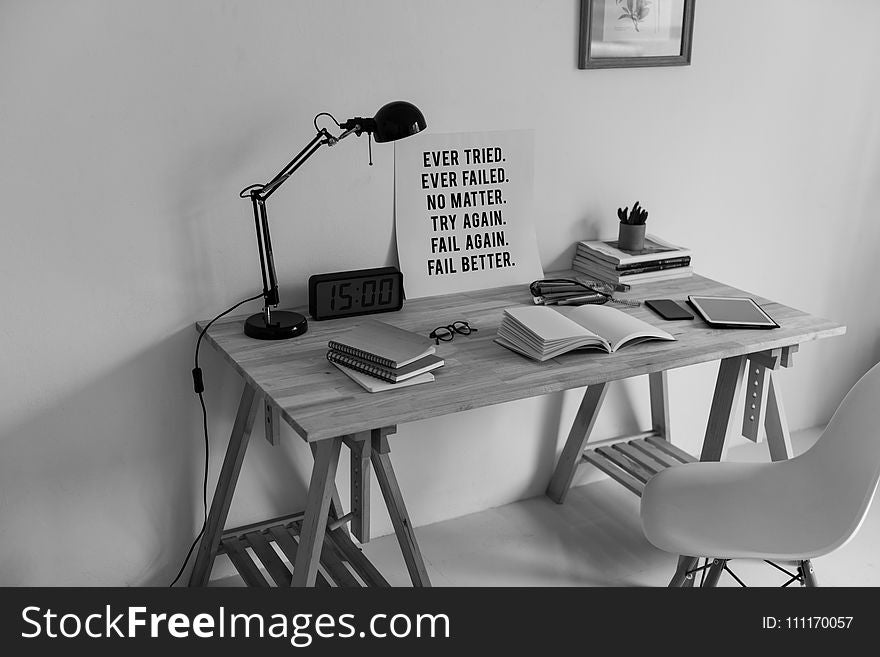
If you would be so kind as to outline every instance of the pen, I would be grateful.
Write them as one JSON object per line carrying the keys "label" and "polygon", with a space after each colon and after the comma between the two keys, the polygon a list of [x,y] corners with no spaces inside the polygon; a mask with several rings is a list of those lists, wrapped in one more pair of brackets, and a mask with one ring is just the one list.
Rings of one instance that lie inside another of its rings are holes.
{"label": "pen", "polygon": [[602,295],[590,294],[576,297],[570,297],[565,299],[561,299],[555,302],[558,305],[581,305],[605,298]]}

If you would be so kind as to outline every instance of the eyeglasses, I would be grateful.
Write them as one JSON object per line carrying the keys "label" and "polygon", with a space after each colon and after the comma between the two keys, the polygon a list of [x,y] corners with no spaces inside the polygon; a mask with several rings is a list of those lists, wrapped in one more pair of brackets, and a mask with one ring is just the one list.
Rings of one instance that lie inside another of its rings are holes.
{"label": "eyeglasses", "polygon": [[468,322],[464,321],[457,321],[449,325],[437,327],[430,333],[429,337],[435,339],[435,344],[439,344],[440,341],[453,341],[455,333],[462,335],[468,335],[473,332],[477,332],[478,329],[469,326]]}
{"label": "eyeglasses", "polygon": [[569,305],[592,304],[603,304],[609,301],[632,307],[638,307],[640,302],[633,300],[615,298],[611,292],[615,287],[610,284],[602,283],[598,281],[587,283],[574,279],[552,278],[533,281],[529,286],[532,296],[545,305]]}

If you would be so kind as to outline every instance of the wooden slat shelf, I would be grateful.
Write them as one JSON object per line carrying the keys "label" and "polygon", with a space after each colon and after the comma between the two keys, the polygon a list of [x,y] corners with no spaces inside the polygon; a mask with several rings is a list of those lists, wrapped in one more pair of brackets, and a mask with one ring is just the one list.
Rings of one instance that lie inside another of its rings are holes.
{"label": "wooden slat shelf", "polygon": [[[265,522],[226,530],[222,534],[218,554],[227,554],[239,574],[248,586],[262,587],[275,586],[283,587],[290,586],[292,579],[292,566],[296,561],[303,514],[299,513]],[[347,532],[342,528],[326,531],[321,551],[320,564],[316,584],[320,587],[390,587],[389,583],[351,540]],[[280,550],[287,562],[280,557],[274,546]]]}
{"label": "wooden slat shelf", "polygon": [[584,450],[582,460],[593,465],[634,493],[640,496],[648,480],[655,474],[668,467],[696,461],[696,458],[655,434],[628,440],[624,439],[614,444]]}

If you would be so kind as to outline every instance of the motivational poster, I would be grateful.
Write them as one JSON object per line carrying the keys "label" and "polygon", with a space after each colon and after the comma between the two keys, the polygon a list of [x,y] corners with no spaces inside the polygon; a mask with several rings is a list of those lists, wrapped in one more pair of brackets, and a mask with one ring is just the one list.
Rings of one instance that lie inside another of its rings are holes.
{"label": "motivational poster", "polygon": [[531,130],[438,134],[422,133],[395,143],[395,214],[398,254],[407,297],[414,298],[530,282],[543,277],[532,218],[534,137]]}

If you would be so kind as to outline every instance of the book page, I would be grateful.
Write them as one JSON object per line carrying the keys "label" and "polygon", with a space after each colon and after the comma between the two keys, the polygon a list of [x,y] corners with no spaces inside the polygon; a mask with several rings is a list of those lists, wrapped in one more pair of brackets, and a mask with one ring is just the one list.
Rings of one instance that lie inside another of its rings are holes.
{"label": "book page", "polygon": [[544,343],[570,339],[580,337],[596,337],[594,332],[581,323],[572,320],[550,308],[537,305],[533,306],[519,306],[506,309],[505,312],[515,319],[524,328]]}
{"label": "book page", "polygon": [[554,309],[542,306],[517,306],[506,309],[497,333],[496,343],[538,360],[543,361],[574,349],[585,348],[598,348],[610,353],[611,347],[606,340],[580,324],[569,319]]}
{"label": "book page", "polygon": [[625,312],[606,305],[586,305],[569,308],[559,308],[558,312],[563,312],[572,320],[606,339],[611,345],[613,352],[628,343],[642,339],[656,338],[666,340],[675,340],[673,336],[664,330],[654,326]]}

